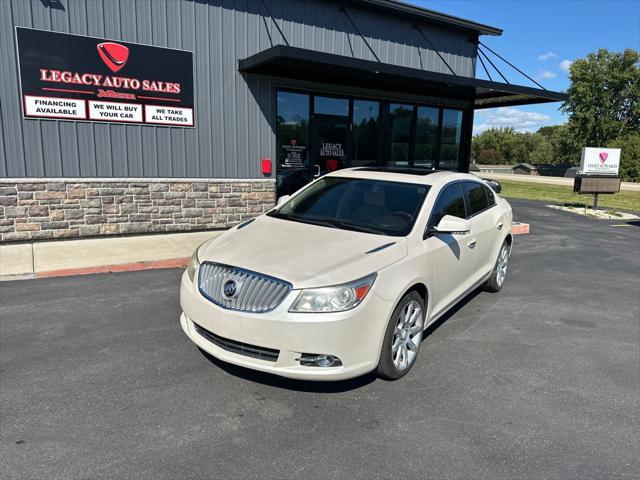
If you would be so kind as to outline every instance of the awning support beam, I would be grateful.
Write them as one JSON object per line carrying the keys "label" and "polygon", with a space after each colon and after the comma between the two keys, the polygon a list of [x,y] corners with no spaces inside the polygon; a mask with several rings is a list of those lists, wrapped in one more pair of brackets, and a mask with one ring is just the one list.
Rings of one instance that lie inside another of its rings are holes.
{"label": "awning support beam", "polygon": [[269,9],[264,0],[261,0],[261,2],[276,28],[280,34],[284,41],[287,46],[291,46],[290,45],[286,37],[282,31],[280,27],[272,15]]}
{"label": "awning support beam", "polygon": [[484,44],[478,40],[478,44],[481,45],[506,63],[524,76],[531,81],[541,88],[541,89],[546,90],[546,88],[525,73],[517,67],[500,55],[489,47]]}
{"label": "awning support beam", "polygon": [[493,81],[493,79],[489,72],[483,60],[481,55],[478,55],[477,58],[479,59],[482,66],[490,81]]}
{"label": "awning support beam", "polygon": [[454,76],[458,76],[455,72],[444,58],[424,33],[419,27],[416,23],[413,26],[420,34],[442,61],[451,72]]}
{"label": "awning support beam", "polygon": [[377,62],[381,63],[381,61],[371,46],[366,39],[362,34],[354,22],[346,9],[347,8],[341,7],[341,12],[344,13],[347,18],[352,26],[356,31],[377,61]]}
{"label": "awning support beam", "polygon": [[481,55],[485,57],[486,59],[490,64],[507,84],[511,84],[510,83],[507,79],[497,67],[493,62],[479,46],[478,47],[477,52],[479,53],[478,57],[479,59]]}

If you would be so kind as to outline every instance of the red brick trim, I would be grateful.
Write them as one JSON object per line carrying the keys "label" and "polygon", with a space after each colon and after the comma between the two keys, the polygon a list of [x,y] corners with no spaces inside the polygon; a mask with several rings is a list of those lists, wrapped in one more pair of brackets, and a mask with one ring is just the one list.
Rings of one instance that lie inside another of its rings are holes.
{"label": "red brick trim", "polygon": [[529,234],[529,224],[514,222],[512,225],[512,234],[514,235]]}
{"label": "red brick trim", "polygon": [[100,273],[105,273],[124,272],[155,269],[184,268],[189,264],[190,257],[179,258],[164,260],[132,263],[116,265],[109,265],[92,267],[72,268],[41,272],[36,273],[36,278],[45,278],[67,276],[84,275]]}

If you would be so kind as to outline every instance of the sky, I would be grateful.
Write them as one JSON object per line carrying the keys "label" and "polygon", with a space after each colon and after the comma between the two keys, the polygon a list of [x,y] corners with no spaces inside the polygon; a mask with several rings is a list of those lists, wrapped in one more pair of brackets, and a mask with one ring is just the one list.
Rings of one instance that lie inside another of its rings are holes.
{"label": "sky", "polygon": [[[569,85],[567,68],[573,60],[584,57],[602,47],[617,52],[630,47],[640,51],[640,0],[403,0],[408,3],[471,20],[505,30],[501,36],[481,36],[480,41],[504,57],[549,90],[564,91]],[[497,109],[477,110],[474,119],[474,135],[492,127],[513,127],[520,131],[535,131],[543,126],[565,123],[567,117],[559,110],[560,102],[540,105],[508,107]],[[522,85],[535,86],[523,76],[504,64],[497,64],[510,82]],[[477,77],[486,78],[482,67],[478,65]],[[498,75],[491,73],[495,80]]]}

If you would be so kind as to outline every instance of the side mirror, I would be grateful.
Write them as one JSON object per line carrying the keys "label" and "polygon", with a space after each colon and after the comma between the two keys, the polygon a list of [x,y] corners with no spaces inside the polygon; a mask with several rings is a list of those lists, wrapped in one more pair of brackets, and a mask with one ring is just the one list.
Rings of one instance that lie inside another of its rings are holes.
{"label": "side mirror", "polygon": [[285,195],[280,197],[279,197],[277,201],[277,206],[279,206],[285,203],[289,200],[290,196],[291,195]]}
{"label": "side mirror", "polygon": [[464,219],[457,217],[449,215],[445,215],[440,221],[437,226],[432,229],[432,232],[436,234],[466,234],[470,232],[470,224],[469,220]]}

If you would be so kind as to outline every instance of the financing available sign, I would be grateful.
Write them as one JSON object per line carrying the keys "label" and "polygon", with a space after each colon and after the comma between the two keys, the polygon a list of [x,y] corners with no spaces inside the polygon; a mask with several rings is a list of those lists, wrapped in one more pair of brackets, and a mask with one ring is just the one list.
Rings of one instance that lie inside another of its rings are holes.
{"label": "financing available sign", "polygon": [[20,74],[23,114],[25,118],[43,118],[69,120],[194,127],[193,64],[191,52],[91,37],[16,27],[16,34]]}
{"label": "financing available sign", "polygon": [[618,175],[619,169],[621,149],[617,148],[604,148],[584,147],[582,150],[581,161],[579,170],[582,175]]}

